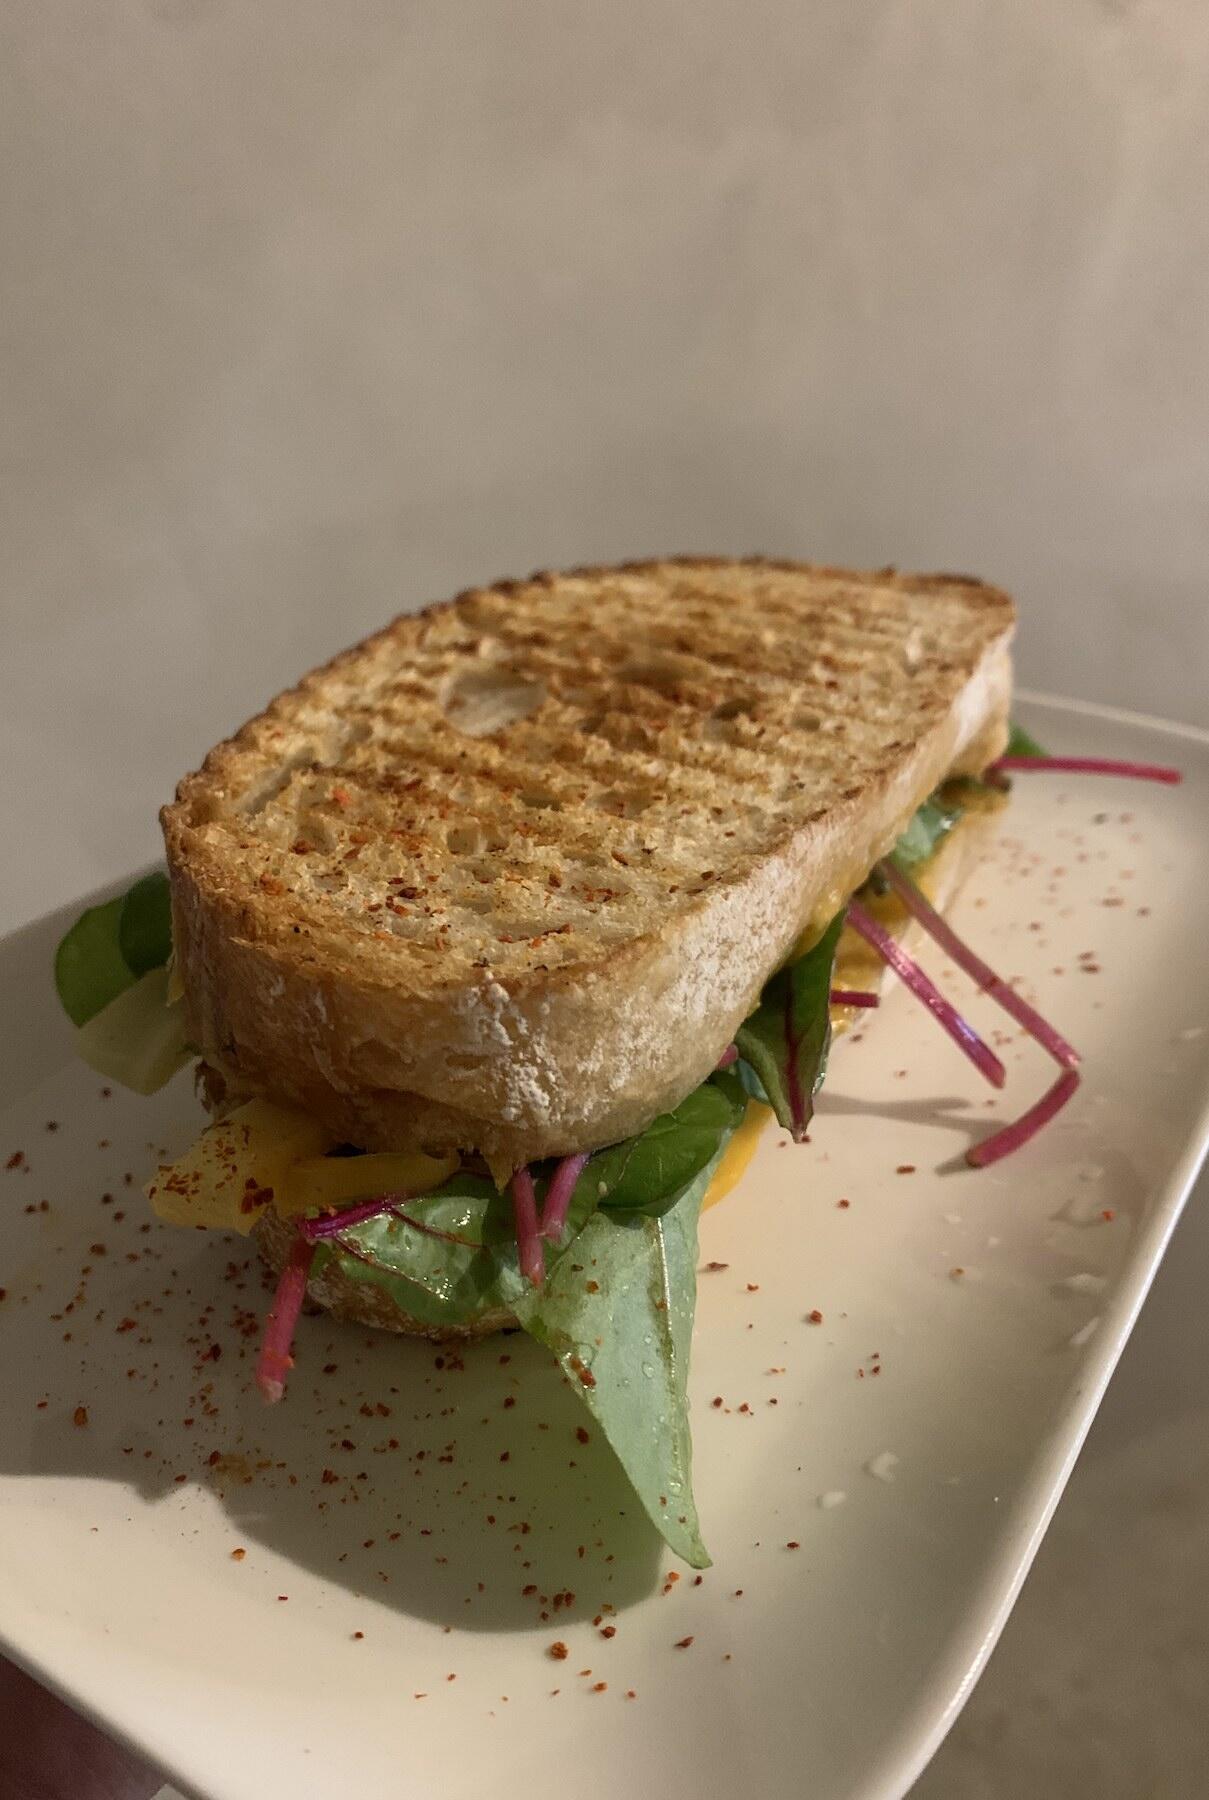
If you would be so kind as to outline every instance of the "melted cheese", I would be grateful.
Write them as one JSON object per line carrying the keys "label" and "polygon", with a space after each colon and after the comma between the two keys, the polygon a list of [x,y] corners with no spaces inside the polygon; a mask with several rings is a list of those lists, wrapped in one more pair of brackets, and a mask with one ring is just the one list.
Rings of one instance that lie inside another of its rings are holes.
{"label": "melted cheese", "polygon": [[743,1177],[754,1155],[764,1128],[772,1116],[771,1108],[759,1101],[750,1098],[745,1117],[733,1134],[703,1199],[702,1210],[711,1207],[727,1197]]}

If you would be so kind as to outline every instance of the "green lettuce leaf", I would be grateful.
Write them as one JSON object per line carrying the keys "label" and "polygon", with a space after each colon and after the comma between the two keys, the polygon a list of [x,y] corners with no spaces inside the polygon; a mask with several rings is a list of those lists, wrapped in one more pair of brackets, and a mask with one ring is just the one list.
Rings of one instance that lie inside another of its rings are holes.
{"label": "green lettuce leaf", "polygon": [[[800,1141],[812,1117],[814,1096],[823,1082],[831,1035],[829,999],[836,951],[845,915],[839,913],[813,948],[804,956],[784,967],[766,983],[758,1009],[740,1026],[735,1039],[741,1059],[758,1078],[759,1094],[773,1109],[780,1124]],[[743,1077],[749,1092],[756,1092],[755,1084]]]}
{"label": "green lettuce leaf", "polygon": [[525,1331],[553,1352],[571,1384],[606,1435],[642,1505],[671,1549],[696,1569],[709,1566],[691,1486],[692,1452],[687,1387],[696,1291],[697,1231],[700,1206],[717,1162],[717,1156],[699,1172],[672,1209],[658,1217],[597,1210],[538,1290],[530,1288],[519,1296],[514,1308]]}
{"label": "green lettuce leaf", "polygon": [[79,1028],[76,1035],[76,1053],[98,1073],[142,1095],[151,1095],[198,1054],[187,1042],[183,1003],[168,1003],[168,969],[162,965],[148,970]]}

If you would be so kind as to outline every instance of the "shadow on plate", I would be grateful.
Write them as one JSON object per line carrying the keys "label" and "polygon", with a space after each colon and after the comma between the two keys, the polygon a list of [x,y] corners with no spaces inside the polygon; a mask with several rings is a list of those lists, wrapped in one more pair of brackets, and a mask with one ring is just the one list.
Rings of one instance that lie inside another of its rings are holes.
{"label": "shadow on plate", "polygon": [[[198,1487],[207,1490],[228,1514],[232,1547],[258,1544],[333,1583],[406,1613],[465,1629],[550,1631],[552,1624],[634,1604],[656,1584],[663,1550],[605,1441],[549,1356],[519,1332],[452,1349],[341,1324],[319,1314],[301,1320],[286,1401],[268,1409],[252,1388],[252,1372],[269,1288],[250,1243],[177,1232],[150,1220],[138,1188],[98,1193],[88,1157],[71,1156],[70,1138],[97,1140],[91,1119],[46,1139],[44,1119],[53,1100],[42,1090],[21,1140],[36,1144],[34,1180],[8,1175],[0,1325],[0,1471],[111,1480],[164,1513],[163,1528],[192,1539],[200,1523]],[[111,1100],[103,1155],[147,1167],[147,1145],[119,1147],[116,1128],[138,1102]]]}

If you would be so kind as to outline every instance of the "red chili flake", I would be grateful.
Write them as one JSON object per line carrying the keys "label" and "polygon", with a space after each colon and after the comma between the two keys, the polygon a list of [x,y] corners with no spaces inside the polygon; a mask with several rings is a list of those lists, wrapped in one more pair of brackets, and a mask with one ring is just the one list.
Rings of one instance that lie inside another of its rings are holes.
{"label": "red chili flake", "polygon": [[364,1639],[364,1632],[360,1630],[356,1630],[351,1634],[354,1641],[359,1641]]}
{"label": "red chili flake", "polygon": [[690,1635],[676,1642],[675,1647],[679,1649],[686,1649],[694,1643],[694,1637]]}
{"label": "red chili flake", "polygon": [[626,1690],[625,1697],[628,1700],[632,1700],[637,1698],[636,1690],[630,1689],[631,1690]]}
{"label": "red chili flake", "polygon": [[529,1597],[537,1592],[537,1588],[536,1584],[529,1583],[521,1589],[523,1597]]}
{"label": "red chili flake", "polygon": [[552,1659],[561,1661],[566,1659],[569,1653],[567,1645],[562,1640],[556,1640],[548,1647],[548,1654]]}
{"label": "red chili flake", "polygon": [[586,1444],[590,1442],[590,1434],[586,1428],[581,1425],[576,1427],[576,1439],[582,1444]]}
{"label": "red chili flake", "polygon": [[786,1547],[788,1550],[795,1551],[800,1548],[800,1542],[791,1540],[787,1542]]}
{"label": "red chili flake", "polygon": [[902,1175],[911,1174],[916,1172],[916,1165],[906,1164],[901,1164],[896,1167],[896,1173]]}
{"label": "red chili flake", "polygon": [[242,1548],[235,1548],[230,1553],[230,1559],[239,1562],[246,1558],[246,1549]]}
{"label": "red chili flake", "polygon": [[102,1243],[94,1243],[89,1246],[89,1253],[98,1256],[103,1256],[107,1254],[106,1246]]}
{"label": "red chili flake", "polygon": [[965,1275],[964,1267],[960,1266],[955,1266],[949,1272],[951,1279],[958,1279]]}
{"label": "red chili flake", "polygon": [[279,1594],[277,1597],[278,1602],[288,1602],[289,1596],[285,1594]]}
{"label": "red chili flake", "polygon": [[590,1369],[576,1356],[572,1356],[569,1360],[569,1366],[580,1380],[582,1385],[587,1388],[595,1388],[596,1380]]}
{"label": "red chili flake", "polygon": [[851,1204],[850,1200],[846,1198],[841,1198],[837,1203],[837,1207],[840,1209],[848,1209]]}
{"label": "red chili flake", "polygon": [[510,1461],[510,1451],[507,1450],[500,1454],[499,1461],[503,1463]]}
{"label": "red chili flake", "polygon": [[10,1155],[5,1165],[7,1170],[14,1170],[23,1166],[25,1162],[25,1153],[19,1149]]}
{"label": "red chili flake", "polygon": [[666,1574],[666,1582],[670,1585],[675,1585],[681,1578],[679,1571],[673,1570],[669,1570]]}
{"label": "red chili flake", "polygon": [[699,1574],[694,1577],[693,1585],[697,1587],[702,1585],[704,1577],[700,1574]]}
{"label": "red chili flake", "polygon": [[712,1407],[719,1410],[724,1404],[722,1396],[715,1396],[711,1403]]}
{"label": "red chili flake", "polygon": [[1102,1211],[1102,1218],[1107,1222],[1111,1222],[1115,1220],[1116,1214],[1114,1209],[1109,1208]]}
{"label": "red chili flake", "polygon": [[446,1682],[454,1682],[457,1678],[456,1673],[449,1673],[446,1677]]}
{"label": "red chili flake", "polygon": [[600,1627],[600,1637],[607,1639],[612,1639],[616,1634],[616,1627],[611,1625]]}
{"label": "red chili flake", "polygon": [[82,1405],[78,1405],[74,1410],[73,1415],[73,1424],[77,1427],[84,1427],[88,1425],[89,1421],[89,1415],[86,1407]]}
{"label": "red chili flake", "polygon": [[3,1288],[0,1288],[0,1302],[3,1302],[7,1297],[7,1289]]}
{"label": "red chili flake", "polygon": [[750,1413],[751,1409],[749,1404],[745,1402],[740,1404],[738,1411],[741,1413]]}
{"label": "red chili flake", "polygon": [[585,1292],[593,1294],[600,1292],[600,1287],[598,1282],[594,1280],[588,1280],[585,1284]]}
{"label": "red chili flake", "polygon": [[824,1317],[822,1313],[819,1309],[815,1308],[807,1315],[807,1322],[817,1325],[821,1325],[824,1321]]}
{"label": "red chili flake", "polygon": [[751,1292],[759,1291],[759,1284],[749,1282],[746,1285],[746,1291]]}
{"label": "red chili flake", "polygon": [[705,1272],[720,1272],[729,1269],[729,1263],[718,1261],[710,1261],[705,1266]]}

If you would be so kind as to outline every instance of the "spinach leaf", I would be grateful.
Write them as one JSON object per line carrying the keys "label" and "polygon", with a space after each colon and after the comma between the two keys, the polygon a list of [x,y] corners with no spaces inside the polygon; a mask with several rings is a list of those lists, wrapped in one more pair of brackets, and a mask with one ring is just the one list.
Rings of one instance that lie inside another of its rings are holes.
{"label": "spinach leaf", "polygon": [[166,875],[160,870],[145,877],[131,887],[122,903],[119,921],[119,945],[123,958],[134,975],[139,976],[168,962],[172,951],[172,930],[169,883]]}
{"label": "spinach leaf", "polygon": [[658,1217],[672,1209],[703,1168],[712,1161],[745,1114],[745,1097],[740,1080],[725,1070],[714,1075],[686,1097],[674,1111],[657,1117],[643,1133],[607,1150],[588,1162],[579,1182],[593,1192],[601,1208]]}
{"label": "spinach leaf", "polygon": [[1009,741],[1004,754],[1011,757],[1034,758],[1045,758],[1048,753],[1035,739],[1014,721],[1011,725]]}
{"label": "spinach leaf", "polygon": [[702,1540],[691,1484],[691,1442],[687,1390],[691,1338],[696,1299],[697,1226],[701,1202],[717,1163],[717,1156],[701,1170],[671,1210],[659,1217],[596,1211],[539,1291],[529,1287],[514,1306],[524,1330],[553,1352],[571,1384],[602,1429],[648,1515],[672,1550],[695,1568],[707,1567],[710,1560]]}
{"label": "spinach leaf", "polygon": [[799,1142],[803,1140],[813,1112],[813,1098],[822,1084],[831,1037],[829,1000],[836,949],[845,918],[839,913],[813,948],[804,956],[782,969],[766,983],[758,1009],[740,1027],[735,1038],[740,1057],[758,1077],[765,1098],[782,1126]]}
{"label": "spinach leaf", "polygon": [[122,896],[85,911],[66,934],[57,948],[54,967],[55,985],[63,1008],[76,1026],[85,1025],[137,979],[124,958],[120,947],[120,923],[124,900]]}

